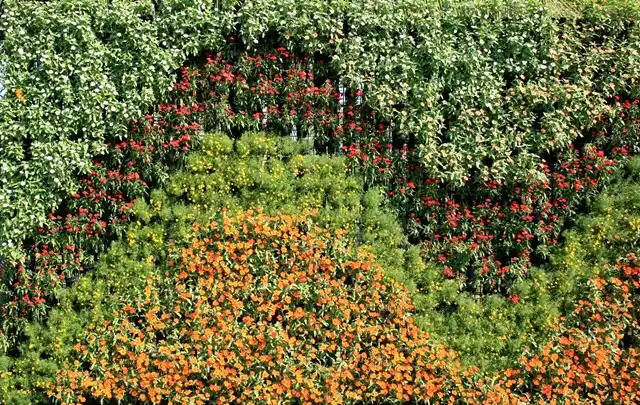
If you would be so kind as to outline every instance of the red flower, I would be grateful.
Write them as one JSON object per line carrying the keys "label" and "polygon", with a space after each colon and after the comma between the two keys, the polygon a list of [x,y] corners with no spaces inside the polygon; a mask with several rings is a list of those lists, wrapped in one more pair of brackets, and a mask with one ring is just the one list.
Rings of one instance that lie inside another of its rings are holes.
{"label": "red flower", "polygon": [[450,266],[445,266],[442,273],[444,275],[447,277],[452,278],[456,275],[455,274]]}

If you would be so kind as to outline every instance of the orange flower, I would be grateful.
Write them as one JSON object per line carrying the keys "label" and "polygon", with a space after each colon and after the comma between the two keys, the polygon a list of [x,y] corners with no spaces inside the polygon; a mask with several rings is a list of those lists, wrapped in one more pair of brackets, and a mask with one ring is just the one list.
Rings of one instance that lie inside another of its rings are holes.
{"label": "orange flower", "polygon": [[21,103],[25,103],[26,102],[26,98],[24,97],[24,93],[22,89],[20,88],[18,88],[15,92],[16,96]]}

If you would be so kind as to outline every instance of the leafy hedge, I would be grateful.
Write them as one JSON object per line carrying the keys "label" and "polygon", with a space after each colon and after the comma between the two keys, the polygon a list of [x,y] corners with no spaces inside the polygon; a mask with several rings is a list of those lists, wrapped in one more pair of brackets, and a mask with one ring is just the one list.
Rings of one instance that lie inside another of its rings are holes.
{"label": "leafy hedge", "polygon": [[[325,33],[336,32],[335,26],[343,24],[338,17],[346,5],[329,5],[317,1],[318,12],[335,11],[317,14],[311,6],[285,2],[243,4],[235,1],[188,0],[138,1],[103,0],[99,1],[67,0],[61,2],[11,1],[2,3],[2,49],[0,63],[3,67],[3,85],[7,95],[0,100],[0,164],[3,176],[0,182],[0,248],[4,257],[21,256],[15,250],[26,239],[30,238],[37,227],[48,223],[48,215],[80,187],[79,179],[90,171],[92,158],[111,153],[104,146],[110,142],[119,143],[130,139],[129,121],[141,119],[150,109],[164,100],[176,77],[175,72],[188,57],[193,57],[206,49],[217,49],[232,55],[263,40],[268,31],[286,36],[285,45],[297,44],[308,53],[325,49],[328,42],[315,41],[301,42],[319,22],[320,15],[325,22]],[[302,17],[296,25],[287,15],[297,11]],[[263,6],[276,8],[277,12],[264,16]],[[239,38],[237,46],[228,42],[230,37]]]}
{"label": "leafy hedge", "polygon": [[[20,1],[9,0],[2,3],[2,50],[0,63],[5,72],[3,79],[6,97],[0,100],[0,121],[2,149],[0,155],[3,176],[0,192],[2,199],[0,249],[7,255],[32,235],[35,228],[46,223],[49,212],[58,208],[64,198],[78,190],[80,177],[88,172],[93,157],[105,154],[105,143],[127,141],[130,120],[140,120],[149,109],[163,101],[175,77],[174,71],[186,60],[208,49],[217,50],[232,58],[248,49],[274,50],[282,45],[302,54],[322,53],[331,56],[342,51],[342,43],[348,35],[343,20],[360,14],[359,2],[314,2],[266,1],[250,2],[199,0],[128,1],[114,0],[67,0],[60,2]],[[426,5],[405,1],[405,5],[416,12]]]}
{"label": "leafy hedge", "polygon": [[[3,1],[2,19],[3,43],[2,61],[6,70],[5,85],[8,96],[0,103],[1,133],[0,165],[2,170],[0,225],[1,243],[5,252],[7,245],[17,247],[38,226],[47,223],[47,215],[61,203],[63,198],[72,194],[79,188],[78,176],[90,170],[92,157],[105,153],[105,139],[126,139],[128,121],[140,117],[168,91],[174,79],[173,71],[183,63],[186,54],[192,54],[203,47],[218,45],[222,40],[214,36],[181,42],[178,35],[192,20],[176,17],[189,11],[188,2],[165,2],[167,7],[182,4],[183,11],[154,10],[152,1],[135,2],[119,1],[80,1],[59,2]],[[209,23],[220,28],[231,23],[222,13],[209,13]]]}
{"label": "leafy hedge", "polygon": [[[459,290],[479,295],[497,292],[510,297],[516,283],[528,277],[531,265],[545,261],[571,217],[582,210],[615,175],[630,154],[638,152],[638,71],[639,39],[637,6],[620,2],[583,2],[577,19],[558,19],[533,3],[511,3],[508,11],[501,2],[462,3],[445,7],[439,24],[431,25],[439,47],[427,42],[406,46],[422,54],[420,67],[407,82],[415,98],[404,102],[401,113],[390,120],[396,133],[372,130],[374,121],[364,133],[347,133],[344,140],[346,152],[371,185],[385,185],[413,241],[424,242],[424,258],[439,263],[445,275],[459,283]],[[370,102],[367,88],[363,97]]]}

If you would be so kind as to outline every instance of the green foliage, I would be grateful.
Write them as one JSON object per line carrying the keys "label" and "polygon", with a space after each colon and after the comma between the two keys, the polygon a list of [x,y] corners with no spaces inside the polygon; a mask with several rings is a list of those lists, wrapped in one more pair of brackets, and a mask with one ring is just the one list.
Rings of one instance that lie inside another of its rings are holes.
{"label": "green foliage", "polygon": [[[607,112],[606,98],[631,91],[639,72],[637,5],[630,1],[602,2],[594,0],[575,4],[576,16],[559,22],[544,2],[517,0],[494,0],[450,2],[403,0],[297,2],[277,0],[238,3],[230,0],[112,1],[65,0],[61,2],[11,1],[4,2],[3,21],[4,35],[2,59],[6,71],[5,86],[8,95],[0,104],[2,143],[0,162],[4,177],[0,190],[2,242],[16,246],[38,226],[47,221],[46,215],[78,188],[78,174],[87,171],[92,157],[104,152],[104,139],[119,140],[127,138],[127,125],[163,98],[174,77],[173,72],[187,58],[209,48],[232,56],[244,47],[254,52],[282,45],[302,54],[319,54],[328,59],[330,79],[341,77],[349,89],[364,89],[366,107],[382,122],[394,121],[398,137],[415,137],[429,179],[435,177],[460,185],[477,170],[489,179],[531,182],[541,176],[534,167],[541,162],[541,153],[559,151],[578,137],[594,119]],[[503,139],[503,133],[513,133],[510,139]],[[224,36],[236,38],[227,43]]]}
{"label": "green foliage", "polygon": [[[104,154],[106,141],[122,141],[130,137],[128,125],[131,120],[138,120],[152,107],[163,100],[175,79],[175,71],[185,60],[207,49],[230,50],[224,36],[235,34],[236,23],[247,24],[241,35],[245,43],[254,44],[272,28],[283,33],[289,28],[283,23],[294,21],[290,17],[267,15],[261,26],[255,24],[260,13],[259,5],[247,4],[244,11],[237,9],[238,2],[227,0],[110,1],[69,0],[50,2],[9,0],[2,3],[2,48],[0,64],[3,68],[3,86],[7,96],[0,99],[0,167],[3,173],[0,182],[0,245],[3,256],[21,254],[12,249],[32,235],[37,227],[47,223],[47,215],[78,189],[80,176],[88,171],[93,157]],[[317,17],[302,20],[300,30],[309,31],[317,22]],[[310,17],[315,14],[306,5],[298,8]],[[291,2],[283,2],[279,12],[287,14],[286,5]],[[317,43],[308,49],[318,50]],[[333,21],[330,14],[323,18]]]}
{"label": "green foliage", "polygon": [[[638,22],[640,8],[627,2],[588,1],[574,7],[574,14],[558,17],[543,1],[480,1],[447,2],[427,17],[429,23],[414,28],[408,11],[399,6],[398,15],[407,20],[406,28],[386,46],[389,55],[376,61],[373,67],[361,65],[347,77],[355,84],[364,77],[369,83],[352,87],[365,89],[365,107],[355,122],[365,128],[367,107],[373,111],[376,120],[366,131],[344,131],[344,143],[355,170],[363,174],[367,185],[384,186],[412,241],[424,243],[423,258],[452,279],[448,285],[476,295],[498,294],[507,298],[518,294],[516,286],[530,277],[531,264],[545,260],[565,228],[620,171],[629,155],[639,151],[638,123],[640,47]],[[370,52],[369,43],[375,43],[362,25],[357,33],[366,39],[360,47],[361,54]],[[393,74],[384,71],[388,63],[403,61]],[[447,304],[434,306],[447,312]]]}
{"label": "green foliage", "polygon": [[419,281],[415,282],[421,287],[420,294],[415,295],[414,302],[417,307],[416,322],[424,329],[431,333],[432,338],[445,344],[458,352],[465,364],[479,366],[485,370],[498,370],[514,365],[527,346],[534,348],[544,344],[552,335],[555,320],[561,314],[557,300],[559,298],[554,287],[556,277],[538,269],[533,269],[529,279],[516,283],[514,295],[507,300],[501,295],[488,295],[481,297],[465,292],[460,292],[458,284],[454,281],[445,279],[437,269],[427,269],[424,273],[417,275]]}
{"label": "green foliage", "polygon": [[[39,324],[32,324],[25,329],[26,341],[17,348],[19,355],[11,356],[0,356],[0,404],[25,405],[50,403],[44,394],[48,386],[55,381],[55,374],[63,365],[63,360],[68,359],[72,352],[72,345],[82,333],[88,322],[88,317],[81,313],[73,312],[69,302],[63,299],[60,312],[54,312],[49,318],[46,326]],[[93,300],[100,300],[100,289],[90,293],[90,288],[83,279],[84,288],[79,286],[77,295],[91,294]]]}
{"label": "green foliage", "polygon": [[[185,170],[173,176],[166,188],[166,195],[159,193],[152,195],[149,207],[163,218],[174,216],[182,218],[191,213],[193,220],[198,220],[222,209],[259,208],[270,214],[285,213],[298,213],[305,210],[319,210],[316,219],[319,225],[332,229],[343,228],[359,243],[364,243],[372,247],[374,254],[389,274],[396,273],[400,279],[404,271],[404,253],[400,248],[406,246],[407,241],[393,214],[384,210],[385,201],[379,189],[372,189],[363,193],[361,179],[350,174],[344,158],[310,154],[312,145],[304,141],[297,141],[257,132],[247,132],[235,143],[225,135],[216,133],[204,137],[201,150],[190,155]],[[167,203],[174,205],[181,204],[177,214],[164,209]],[[150,220],[149,213],[139,214]]]}
{"label": "green foliage", "polygon": [[[310,144],[258,133],[248,132],[235,142],[220,133],[205,136],[201,150],[189,156],[185,170],[172,177],[166,189],[168,198],[190,204],[192,209],[201,209],[204,214],[226,208],[263,207],[267,213],[284,212],[288,213],[319,209],[327,213],[324,217],[340,226],[354,222],[358,219],[362,185],[357,179],[348,175],[344,159],[318,155],[305,155],[311,148]],[[157,204],[152,197],[150,205]]]}
{"label": "green foliage", "polygon": [[78,186],[77,174],[89,168],[91,157],[103,151],[105,136],[125,136],[127,122],[137,117],[170,87],[173,78],[171,73],[183,61],[159,46],[156,26],[140,18],[138,4],[118,1],[111,8],[106,1],[65,1],[61,2],[9,1],[3,4],[3,23],[4,36],[2,60],[6,67],[5,87],[9,96],[0,103],[0,144],[0,165],[2,169],[0,224],[3,244],[17,245],[34,227],[45,223],[47,214],[61,202],[61,197],[74,193]]}

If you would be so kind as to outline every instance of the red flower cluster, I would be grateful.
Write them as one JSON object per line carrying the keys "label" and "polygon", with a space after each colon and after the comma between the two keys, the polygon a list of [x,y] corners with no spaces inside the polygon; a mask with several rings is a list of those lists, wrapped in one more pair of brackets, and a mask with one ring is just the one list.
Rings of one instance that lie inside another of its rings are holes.
{"label": "red flower cluster", "polygon": [[[518,184],[469,177],[462,187],[453,187],[440,179],[428,177],[429,171],[414,150],[405,145],[394,147],[386,140],[388,135],[381,124],[374,132],[372,124],[362,124],[368,131],[342,147],[355,170],[363,174],[370,185],[380,185],[387,189],[390,200],[405,221],[408,232],[413,239],[422,241],[425,257],[439,259],[446,277],[459,279],[461,287],[478,293],[501,292],[507,296],[516,281],[526,276],[533,260],[546,254],[549,246],[555,245],[567,219],[608,182],[627,159],[629,154],[628,137],[623,142],[599,146],[588,145],[579,150],[572,146],[554,157],[553,163],[541,163],[537,169],[545,179]],[[639,103],[626,103],[625,106],[634,106]]]}

